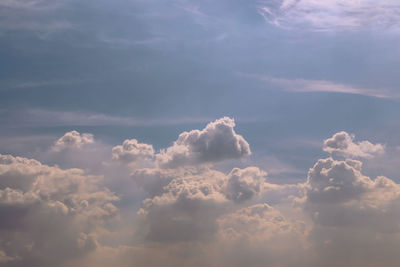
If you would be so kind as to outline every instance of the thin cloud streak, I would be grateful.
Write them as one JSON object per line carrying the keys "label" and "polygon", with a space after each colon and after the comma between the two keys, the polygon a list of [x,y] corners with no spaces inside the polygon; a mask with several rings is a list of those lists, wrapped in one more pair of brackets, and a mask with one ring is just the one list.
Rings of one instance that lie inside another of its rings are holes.
{"label": "thin cloud streak", "polygon": [[252,74],[242,73],[238,73],[238,75],[243,77],[250,78],[255,78],[280,89],[284,91],[299,92],[331,92],[362,95],[380,98],[392,98],[397,96],[392,95],[385,89],[368,89],[355,87],[348,85],[325,80],[318,80],[296,79],[291,79],[279,78],[266,75]]}
{"label": "thin cloud streak", "polygon": [[50,126],[48,127],[62,126],[140,126],[176,125],[191,123],[204,123],[213,119],[207,118],[191,118],[187,117],[173,118],[165,118],[151,119],[115,116],[99,113],[65,111],[55,111],[40,109],[30,109],[28,110],[23,110],[14,112],[4,112],[0,113],[0,120],[2,124],[8,124],[19,127],[31,126],[38,127]]}
{"label": "thin cloud streak", "polygon": [[305,0],[280,0],[278,1],[260,1],[258,8],[258,13],[265,18],[266,21],[279,27],[286,28],[299,28],[317,31],[341,31],[356,30],[364,28],[369,29],[384,29],[395,30],[399,28],[400,6],[398,2],[394,0],[373,1],[369,0],[351,1],[353,0],[341,0],[337,1],[329,0],[325,1]]}

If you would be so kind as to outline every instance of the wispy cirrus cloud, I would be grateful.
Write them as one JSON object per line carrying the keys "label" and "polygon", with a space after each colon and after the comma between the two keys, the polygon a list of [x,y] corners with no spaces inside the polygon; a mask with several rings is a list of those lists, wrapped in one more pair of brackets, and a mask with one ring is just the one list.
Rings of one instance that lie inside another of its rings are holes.
{"label": "wispy cirrus cloud", "polygon": [[400,9],[400,5],[398,1],[392,0],[383,0],[379,1],[365,0],[327,0],[323,1],[311,0],[280,0],[276,1],[261,1],[258,5],[258,12],[269,22],[278,26],[288,28],[296,28],[300,27],[317,31],[331,31],[354,30],[362,28],[375,29],[395,29],[399,27]]}
{"label": "wispy cirrus cloud", "polygon": [[295,79],[279,78],[266,75],[253,74],[241,73],[237,74],[243,77],[252,78],[257,79],[277,88],[285,91],[300,92],[332,92],[363,95],[381,98],[384,98],[397,97],[386,89],[379,89],[361,88],[349,85],[334,82],[326,80],[317,80],[299,79]]}

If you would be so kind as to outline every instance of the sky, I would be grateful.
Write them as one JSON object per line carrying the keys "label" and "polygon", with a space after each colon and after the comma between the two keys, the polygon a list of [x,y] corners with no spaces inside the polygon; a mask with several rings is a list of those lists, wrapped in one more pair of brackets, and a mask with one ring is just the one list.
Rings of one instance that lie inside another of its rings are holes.
{"label": "sky", "polygon": [[234,1],[186,0],[85,0],[0,0],[0,266],[12,267],[131,266],[281,266],[345,266],[398,266],[400,243],[400,148],[398,115],[400,111],[400,2],[393,0],[238,0]]}

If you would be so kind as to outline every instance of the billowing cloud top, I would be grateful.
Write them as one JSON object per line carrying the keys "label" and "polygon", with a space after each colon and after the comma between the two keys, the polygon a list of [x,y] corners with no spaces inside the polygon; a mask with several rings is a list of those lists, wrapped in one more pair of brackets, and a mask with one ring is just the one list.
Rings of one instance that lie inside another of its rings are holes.
{"label": "billowing cloud top", "polygon": [[224,117],[208,124],[203,130],[193,130],[189,132],[182,132],[172,146],[162,151],[156,156],[158,164],[162,167],[170,168],[174,168],[178,166],[188,165],[192,165],[217,162],[229,159],[237,159],[251,154],[249,145],[245,139],[234,131],[235,123],[233,119],[226,117]]}
{"label": "billowing cloud top", "polygon": [[63,136],[56,141],[53,147],[54,151],[60,151],[64,149],[73,148],[83,148],[81,147],[88,144],[92,144],[94,141],[93,135],[89,133],[82,133],[82,134],[74,130],[64,134]]}
{"label": "billowing cloud top", "polygon": [[154,154],[154,150],[152,145],[145,144],[143,143],[139,143],[135,138],[130,140],[125,140],[122,145],[115,146],[112,150],[112,159],[115,161],[126,164],[133,163],[136,161],[140,161],[145,159],[152,158]]}
{"label": "billowing cloud top", "polygon": [[97,243],[95,231],[101,228],[106,221],[114,218],[117,214],[117,209],[112,203],[119,199],[109,190],[101,188],[102,176],[87,175],[80,169],[61,170],[57,167],[52,167],[42,164],[36,160],[0,154],[0,214],[1,218],[0,227],[0,249],[7,257],[2,259],[12,266],[46,266],[59,265],[73,258],[83,255],[97,247]]}
{"label": "billowing cloud top", "polygon": [[347,157],[371,158],[384,153],[384,146],[381,144],[373,144],[368,141],[363,141],[355,143],[353,141],[355,136],[347,133],[347,132],[342,131],[335,134],[330,138],[324,140],[324,145],[323,150],[329,153],[340,156]]}

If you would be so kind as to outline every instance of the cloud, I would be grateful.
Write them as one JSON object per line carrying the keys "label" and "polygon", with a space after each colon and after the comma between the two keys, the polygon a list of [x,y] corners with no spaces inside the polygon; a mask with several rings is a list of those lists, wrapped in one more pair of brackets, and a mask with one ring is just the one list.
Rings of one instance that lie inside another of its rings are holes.
{"label": "cloud", "polygon": [[133,163],[137,161],[142,161],[147,159],[151,159],[154,155],[154,151],[153,146],[148,144],[140,143],[135,139],[125,140],[122,145],[119,145],[112,148],[112,158],[113,160],[124,164],[128,164]]}
{"label": "cloud", "polygon": [[66,149],[75,148],[79,149],[86,145],[94,143],[94,139],[92,134],[88,133],[84,133],[80,134],[80,133],[74,130],[64,134],[63,136],[56,141],[53,147],[54,151],[61,151]]}
{"label": "cloud", "polygon": [[185,176],[179,176],[175,177],[165,186],[160,194],[143,201],[143,206],[139,213],[145,217],[145,223],[148,227],[148,233],[146,239],[153,241],[168,242],[192,241],[209,239],[217,230],[216,219],[228,203],[223,191],[223,186],[225,182],[225,177],[219,172],[210,170],[206,171],[198,172],[194,170],[194,172],[187,172]]}
{"label": "cloud", "polygon": [[5,0],[0,3],[0,14],[3,18],[0,22],[0,29],[8,31],[19,30],[26,30],[41,34],[43,36],[57,32],[73,29],[73,25],[68,21],[63,18],[58,17],[53,15],[64,5],[66,1],[63,2],[58,0],[51,1],[47,0]]}
{"label": "cloud", "polygon": [[66,126],[142,126],[165,125],[175,125],[191,123],[202,123],[210,121],[210,118],[190,118],[186,117],[170,118],[155,119],[118,116],[114,116],[101,113],[97,113],[80,111],[58,111],[42,109],[31,109],[27,110],[14,110],[11,112],[8,111],[4,112],[0,118],[3,124],[13,124],[13,126],[32,126],[36,127],[41,126],[45,127]]}
{"label": "cloud", "polygon": [[151,241],[172,243],[179,242],[205,242],[214,238],[218,229],[217,218],[235,209],[235,207],[249,201],[262,194],[264,190],[273,196],[275,191],[286,190],[281,187],[265,183],[266,173],[256,167],[248,167],[243,169],[235,168],[227,174],[207,168],[200,169],[196,168],[160,169],[141,169],[134,172],[131,177],[137,182],[138,186],[147,192],[150,197],[143,201],[142,208],[139,213],[143,218],[146,232],[146,240]]}
{"label": "cloud", "polygon": [[213,163],[230,159],[238,159],[251,154],[249,145],[245,139],[234,131],[235,124],[233,119],[226,117],[224,117],[208,124],[203,130],[193,130],[189,132],[182,132],[172,146],[162,151],[156,155],[157,161],[160,166],[167,168],[173,168],[188,165],[194,165],[206,163]]}
{"label": "cloud", "polygon": [[262,191],[265,180],[267,173],[262,171],[256,167],[249,167],[244,169],[234,168],[228,176],[227,189],[227,197],[233,201],[240,202],[248,200],[259,194]]}
{"label": "cloud", "polygon": [[370,0],[361,0],[359,1],[345,0],[336,1],[332,0],[323,1],[305,0],[280,0],[278,1],[260,2],[258,6],[258,12],[269,22],[277,26],[288,28],[299,28],[317,31],[347,31],[367,29],[397,29],[399,25],[400,10],[400,6],[396,0],[385,0],[377,2]]}
{"label": "cloud", "polygon": [[362,174],[362,163],[354,160],[338,161],[329,158],[321,159],[310,169],[305,187],[305,196],[301,201],[305,212],[312,219],[313,227],[310,233],[310,238],[318,256],[316,266],[327,262],[326,266],[374,266],[383,263],[387,266],[395,266],[398,259],[396,252],[400,247],[400,239],[398,235],[400,228],[398,223],[400,206],[400,185],[381,175],[374,180]]}
{"label": "cloud", "polygon": [[363,141],[355,143],[353,141],[355,136],[347,133],[347,132],[343,131],[336,133],[330,138],[324,140],[323,150],[331,154],[340,156],[354,158],[352,157],[365,158],[371,158],[384,153],[385,149],[382,144],[373,144],[368,141]]}
{"label": "cloud", "polygon": [[310,253],[307,249],[305,238],[305,227],[303,222],[297,222],[288,220],[281,212],[265,203],[252,205],[223,216],[218,221],[219,225],[218,244],[214,249],[221,253],[219,259],[221,262],[221,266],[310,266],[307,257],[310,257]]}
{"label": "cloud", "polygon": [[92,251],[97,247],[96,232],[109,220],[113,219],[119,211],[112,203],[119,199],[108,190],[101,188],[102,176],[86,175],[81,169],[74,169],[64,170],[42,164],[36,160],[6,155],[0,155],[0,215],[2,219],[0,223],[0,249],[3,261],[7,260],[11,266],[49,266],[60,265],[70,260]]}
{"label": "cloud", "polygon": [[[108,146],[108,154],[101,159],[102,167],[91,170],[101,175],[90,173],[91,169],[63,169],[46,165],[37,160],[0,154],[0,264],[7,266],[77,266],[100,267],[114,265],[124,267],[133,266],[260,266],[306,267],[329,266],[397,266],[399,260],[398,251],[400,247],[400,185],[387,177],[379,176],[374,179],[363,173],[363,162],[354,159],[376,154],[375,144],[363,145],[366,141],[354,143],[354,137],[342,131],[325,140],[324,150],[331,149],[333,154],[345,154],[345,160],[337,160],[331,157],[317,160],[304,181],[296,184],[279,184],[268,182],[267,172],[255,166],[236,168],[225,172],[215,169],[212,163],[227,159],[240,160],[243,155],[251,152],[244,138],[235,133],[233,119],[223,118],[210,123],[202,130],[184,132],[172,146],[186,146],[188,153],[170,168],[155,163],[157,159],[152,146],[130,139],[115,147]],[[60,143],[81,152],[77,157],[86,151],[96,152],[87,148],[82,134],[76,133]],[[143,168],[141,164],[130,164],[148,160],[152,163]],[[114,159],[129,164],[110,164]],[[215,147],[221,153],[215,156]],[[376,159],[371,156],[368,162]],[[63,153],[53,151],[54,155]],[[168,148],[161,153],[168,153]]]}
{"label": "cloud", "polygon": [[381,98],[386,98],[393,97],[393,94],[389,94],[388,90],[384,89],[378,89],[360,88],[349,85],[334,82],[325,80],[318,80],[296,79],[290,79],[273,77],[266,75],[239,73],[239,75],[244,77],[253,78],[260,80],[277,88],[281,90],[293,92],[332,92],[350,94],[355,94]]}

